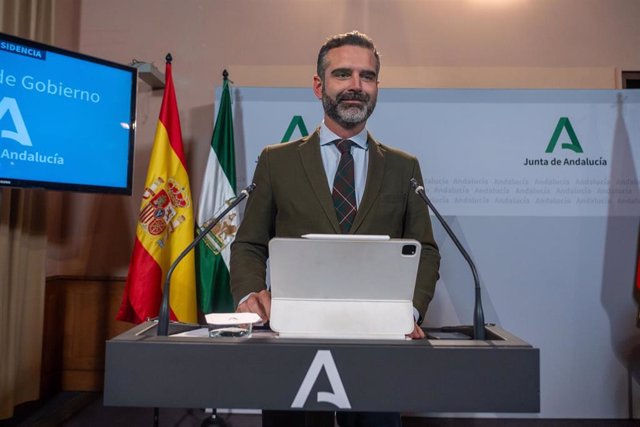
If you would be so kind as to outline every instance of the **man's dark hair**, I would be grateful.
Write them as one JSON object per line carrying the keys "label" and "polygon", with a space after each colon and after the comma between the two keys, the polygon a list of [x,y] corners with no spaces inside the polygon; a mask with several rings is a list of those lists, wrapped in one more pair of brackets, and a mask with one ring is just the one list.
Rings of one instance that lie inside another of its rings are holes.
{"label": "man's dark hair", "polygon": [[371,50],[374,55],[376,62],[376,74],[378,74],[380,69],[380,59],[379,54],[371,38],[364,34],[357,31],[353,31],[348,33],[340,34],[330,37],[320,49],[317,60],[317,73],[321,80],[324,81],[324,75],[328,65],[326,58],[327,53],[332,49],[348,45],[366,48]]}

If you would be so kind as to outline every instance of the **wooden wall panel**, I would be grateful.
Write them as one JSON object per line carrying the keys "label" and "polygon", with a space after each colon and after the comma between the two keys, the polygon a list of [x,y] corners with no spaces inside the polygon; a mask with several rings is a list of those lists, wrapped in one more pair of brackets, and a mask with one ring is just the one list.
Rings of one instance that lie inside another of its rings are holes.
{"label": "wooden wall panel", "polygon": [[116,321],[115,316],[120,304],[125,282],[124,278],[83,277],[77,276],[55,276],[47,279],[46,286],[45,321],[43,344],[42,394],[47,396],[59,391],[93,391],[102,390],[103,382],[105,341],[129,329],[132,325],[124,322]]}

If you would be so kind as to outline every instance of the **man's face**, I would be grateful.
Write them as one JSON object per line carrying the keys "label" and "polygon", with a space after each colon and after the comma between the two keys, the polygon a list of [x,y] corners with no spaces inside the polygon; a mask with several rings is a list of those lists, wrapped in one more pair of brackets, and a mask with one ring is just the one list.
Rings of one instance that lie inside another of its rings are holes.
{"label": "man's face", "polygon": [[330,50],[325,57],[327,64],[323,81],[318,75],[314,79],[314,92],[318,98],[322,100],[323,105],[326,116],[344,129],[352,129],[359,125],[364,124],[375,108],[378,90],[378,78],[376,70],[376,61],[372,51],[363,47],[347,45]]}

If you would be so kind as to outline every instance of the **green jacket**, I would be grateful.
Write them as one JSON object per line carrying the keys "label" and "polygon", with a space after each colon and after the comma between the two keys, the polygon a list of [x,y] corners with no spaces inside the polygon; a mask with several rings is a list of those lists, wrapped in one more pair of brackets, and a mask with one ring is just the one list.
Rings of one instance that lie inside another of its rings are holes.
{"label": "green jacket", "polygon": [[[231,248],[231,289],[235,303],[251,292],[258,292],[265,289],[266,261],[268,257],[268,241],[274,237],[298,237],[309,233],[332,234],[341,233],[321,158],[318,130],[311,135],[293,142],[268,146],[260,154],[253,181],[257,186],[248,199],[243,219]],[[413,302],[422,319],[433,296],[438,275],[440,256],[433,236],[427,205],[411,190],[410,179],[415,178],[422,184],[420,168],[416,158],[399,150],[388,147],[376,141],[369,134],[369,162],[364,193],[353,224],[350,230],[350,234],[388,235],[392,238],[411,238],[423,243]]]}

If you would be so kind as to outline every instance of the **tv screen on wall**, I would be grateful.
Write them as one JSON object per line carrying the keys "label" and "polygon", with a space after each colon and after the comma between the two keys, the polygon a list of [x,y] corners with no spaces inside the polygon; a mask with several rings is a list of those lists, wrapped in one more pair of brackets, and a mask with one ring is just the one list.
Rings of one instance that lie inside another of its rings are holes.
{"label": "tv screen on wall", "polygon": [[38,188],[91,192],[131,194],[132,180],[133,148],[135,133],[135,106],[137,83],[137,72],[135,68],[0,33],[0,186]]}

